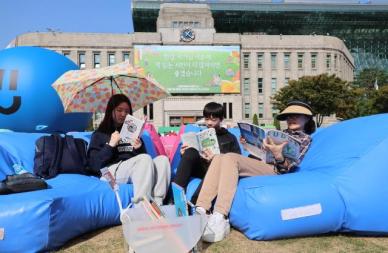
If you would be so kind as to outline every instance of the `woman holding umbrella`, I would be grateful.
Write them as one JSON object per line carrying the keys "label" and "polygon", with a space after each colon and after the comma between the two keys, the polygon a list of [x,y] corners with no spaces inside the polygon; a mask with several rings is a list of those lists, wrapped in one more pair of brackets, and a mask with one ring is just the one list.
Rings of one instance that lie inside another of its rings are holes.
{"label": "woman holding umbrella", "polygon": [[129,98],[123,94],[115,94],[109,99],[103,120],[96,131],[92,135],[88,151],[88,159],[89,165],[97,174],[101,176],[100,169],[107,167],[118,183],[127,183],[132,182],[134,187],[134,197],[132,201],[136,203],[141,200],[143,196],[152,196],[158,204],[162,204],[167,192],[170,181],[170,165],[167,156],[159,156],[153,159],[147,154],[142,141],[139,137],[132,146],[130,143],[121,143],[119,133],[123,124],[127,114],[132,114],[132,107]]}

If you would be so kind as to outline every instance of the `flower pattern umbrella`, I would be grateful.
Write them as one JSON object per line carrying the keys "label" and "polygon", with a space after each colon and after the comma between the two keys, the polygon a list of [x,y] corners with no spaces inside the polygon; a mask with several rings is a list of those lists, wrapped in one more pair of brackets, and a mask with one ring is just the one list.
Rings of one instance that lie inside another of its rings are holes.
{"label": "flower pattern umbrella", "polygon": [[153,102],[171,95],[157,81],[141,74],[127,61],[104,68],[81,70],[73,70],[65,73],[51,85],[57,92],[63,104],[65,112],[104,112],[109,98],[114,94],[121,93],[127,95],[130,99],[133,111],[135,111]]}

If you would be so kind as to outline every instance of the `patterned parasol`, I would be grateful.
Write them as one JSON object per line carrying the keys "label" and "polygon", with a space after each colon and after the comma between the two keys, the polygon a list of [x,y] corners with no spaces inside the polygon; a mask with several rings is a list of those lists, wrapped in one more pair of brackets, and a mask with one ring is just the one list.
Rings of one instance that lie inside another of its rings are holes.
{"label": "patterned parasol", "polygon": [[157,81],[141,74],[127,61],[104,68],[81,70],[74,70],[64,73],[52,86],[57,92],[60,97],[64,107],[65,112],[104,112],[109,98],[114,94],[121,93],[127,95],[130,100],[134,111],[143,107],[150,103],[166,97],[170,95]]}

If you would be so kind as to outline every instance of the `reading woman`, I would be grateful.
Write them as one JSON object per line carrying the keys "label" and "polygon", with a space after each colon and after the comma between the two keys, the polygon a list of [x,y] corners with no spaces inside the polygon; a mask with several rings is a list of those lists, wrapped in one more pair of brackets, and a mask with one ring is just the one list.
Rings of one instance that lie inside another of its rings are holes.
{"label": "reading woman", "polygon": [[203,213],[209,212],[213,200],[217,197],[213,211],[203,235],[202,239],[208,242],[214,242],[223,240],[230,230],[229,220],[227,219],[237,186],[239,177],[255,176],[262,175],[279,175],[293,172],[303,158],[309,147],[312,139],[309,135],[315,131],[315,123],[312,118],[313,114],[309,105],[299,101],[295,101],[289,103],[285,109],[277,117],[278,120],[286,120],[288,127],[284,132],[298,139],[300,143],[300,155],[298,161],[292,161],[284,157],[282,151],[288,142],[276,144],[269,138],[264,139],[264,145],[265,149],[273,154],[275,161],[273,164],[267,164],[259,160],[232,153],[216,155],[213,159],[204,180],[203,185],[196,203],[198,212]]}
{"label": "reading woman", "polygon": [[147,154],[142,140],[139,137],[133,144],[121,142],[119,133],[122,127],[127,114],[132,114],[132,110],[131,103],[128,97],[122,94],[115,94],[109,99],[106,109],[104,118],[98,128],[92,135],[90,144],[87,152],[89,165],[95,173],[101,176],[100,169],[107,167],[118,183],[133,183],[134,196],[131,202],[136,203],[144,196],[149,197],[153,197],[158,204],[161,204],[166,195],[170,181],[170,165],[167,156],[159,156],[153,159]]}

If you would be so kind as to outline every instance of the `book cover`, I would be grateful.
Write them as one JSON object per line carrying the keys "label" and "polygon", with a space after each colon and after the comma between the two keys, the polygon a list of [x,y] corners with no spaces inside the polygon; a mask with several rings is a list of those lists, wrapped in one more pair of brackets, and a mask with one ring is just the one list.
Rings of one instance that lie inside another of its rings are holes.
{"label": "book cover", "polygon": [[206,149],[210,149],[213,153],[214,154],[220,154],[220,150],[217,137],[216,132],[214,128],[207,128],[209,129],[205,129],[200,132],[196,133],[192,132],[182,134],[181,137],[182,143],[183,143],[198,150],[200,152],[204,151]]}
{"label": "book cover", "polygon": [[213,128],[209,128],[197,133],[198,142],[201,150],[202,151],[206,149],[210,149],[211,150],[213,154],[220,154],[220,150],[216,133],[216,130]]}
{"label": "book cover", "polygon": [[[284,132],[278,130],[274,130],[272,129],[267,131],[267,136],[271,138],[276,144],[279,144],[285,141],[289,142],[288,143],[283,149],[283,156],[290,159],[294,161],[298,160],[298,159],[300,155],[300,144],[299,140],[298,140]],[[272,154],[269,151],[270,155]],[[274,159],[273,156],[272,159]]]}
{"label": "book cover", "polygon": [[143,208],[145,213],[147,214],[151,221],[152,220],[156,220],[158,219],[155,215],[151,210],[149,206],[149,203],[145,203],[147,202],[143,200],[140,202],[142,207]]}
{"label": "book cover", "polygon": [[159,206],[152,198],[144,197],[143,198],[142,203],[144,208],[145,208],[146,213],[150,215],[152,220],[164,218],[165,216],[164,212],[163,212]]}
{"label": "book cover", "polygon": [[119,187],[115,179],[112,174],[107,167],[105,167],[100,170],[103,178],[107,181],[112,189],[112,190],[116,191],[120,188]]}
{"label": "book cover", "polygon": [[171,183],[173,194],[174,203],[176,211],[176,214],[178,217],[183,216],[187,216],[189,215],[188,210],[186,197],[184,189],[176,183],[173,182]]}
{"label": "book cover", "polygon": [[187,145],[190,147],[192,147],[199,151],[201,151],[200,148],[197,137],[197,134],[194,132],[187,132],[189,133],[184,133],[181,135],[181,139],[182,143],[186,144]]}
{"label": "book cover", "polygon": [[144,127],[145,121],[128,114],[125,119],[122,128],[120,132],[121,142],[125,143],[129,143],[133,144],[135,140],[139,137]]}
{"label": "book cover", "polygon": [[270,129],[265,129],[253,124],[243,122],[239,122],[238,125],[240,129],[241,135],[246,141],[246,144],[243,145],[246,150],[253,155],[259,158],[263,161],[267,163],[271,163],[275,160],[271,152],[267,152],[264,147],[263,144],[265,138],[269,137],[275,142],[273,143],[279,144],[285,141],[288,141],[288,144],[284,147],[283,152],[283,156],[292,160],[298,160],[300,153],[300,144],[298,140],[284,132],[278,130]]}

